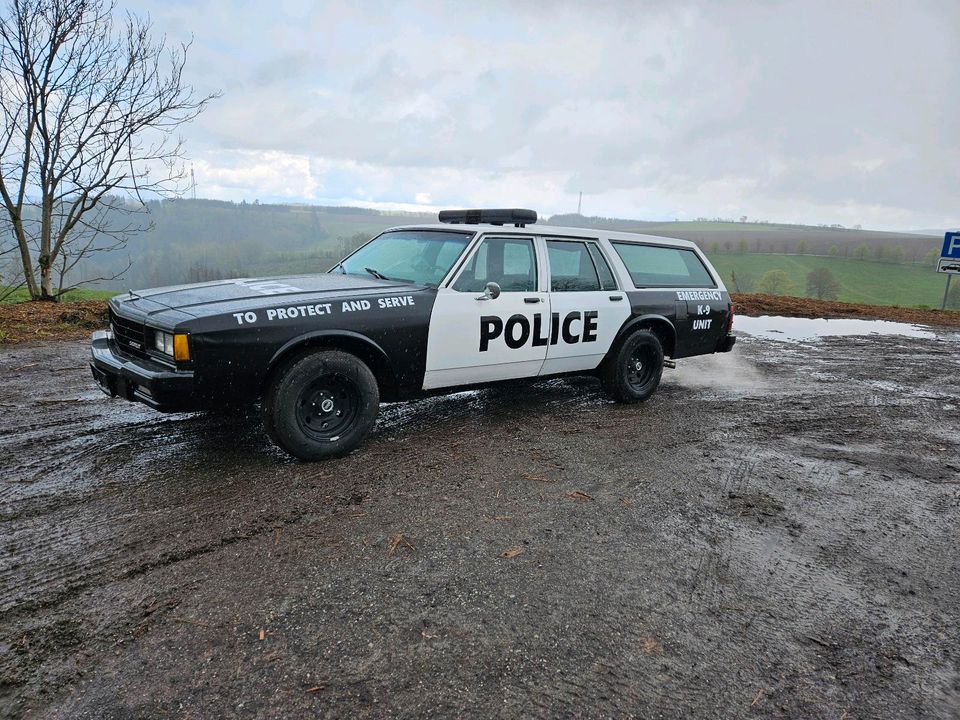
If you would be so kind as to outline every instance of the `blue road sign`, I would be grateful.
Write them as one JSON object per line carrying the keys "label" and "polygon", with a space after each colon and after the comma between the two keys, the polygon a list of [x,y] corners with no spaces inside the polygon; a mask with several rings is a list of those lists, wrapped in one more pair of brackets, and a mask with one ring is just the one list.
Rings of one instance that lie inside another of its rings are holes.
{"label": "blue road sign", "polygon": [[941,254],[942,258],[960,259],[960,232],[946,232]]}

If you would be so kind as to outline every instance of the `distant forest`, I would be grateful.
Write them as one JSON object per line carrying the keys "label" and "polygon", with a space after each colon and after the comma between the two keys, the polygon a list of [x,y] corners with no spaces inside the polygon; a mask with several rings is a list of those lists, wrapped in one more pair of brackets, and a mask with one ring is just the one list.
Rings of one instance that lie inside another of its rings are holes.
{"label": "distant forest", "polygon": [[[392,226],[436,221],[436,215],[379,211],[359,208],[264,204],[182,199],[148,203],[149,212],[136,220],[148,230],[133,234],[124,249],[94,255],[80,264],[67,284],[90,278],[123,276],[93,285],[110,289],[139,288],[229,278],[325,271],[345,254],[384,229]],[[818,255],[902,263],[933,263],[941,242],[935,237],[840,228],[716,221],[676,222],[647,222],[624,219],[559,215],[540,221],[549,224],[624,230],[692,240],[710,255],[737,253]]]}

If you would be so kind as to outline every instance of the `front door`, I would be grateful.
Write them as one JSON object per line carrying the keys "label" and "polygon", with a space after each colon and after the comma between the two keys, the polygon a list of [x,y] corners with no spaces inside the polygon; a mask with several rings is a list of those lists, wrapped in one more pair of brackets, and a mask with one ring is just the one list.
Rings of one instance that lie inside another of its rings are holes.
{"label": "front door", "polygon": [[[483,237],[449,287],[439,287],[430,322],[424,390],[517,378],[537,376],[544,362],[548,346],[539,340],[544,337],[550,314],[549,295],[540,287],[542,271],[533,237]],[[494,298],[485,291],[491,281],[500,287],[500,295]]]}

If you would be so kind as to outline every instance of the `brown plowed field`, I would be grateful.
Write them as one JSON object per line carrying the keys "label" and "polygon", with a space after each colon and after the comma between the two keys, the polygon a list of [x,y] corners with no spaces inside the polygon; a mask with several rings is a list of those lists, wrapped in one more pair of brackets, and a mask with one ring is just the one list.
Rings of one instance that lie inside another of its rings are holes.
{"label": "brown plowed field", "polygon": [[960,327],[960,311],[879,306],[818,300],[807,298],[788,297],[759,294],[735,294],[731,296],[736,306],[736,313],[751,316],[765,315],[822,318],[858,318],[877,319],[943,327]]}

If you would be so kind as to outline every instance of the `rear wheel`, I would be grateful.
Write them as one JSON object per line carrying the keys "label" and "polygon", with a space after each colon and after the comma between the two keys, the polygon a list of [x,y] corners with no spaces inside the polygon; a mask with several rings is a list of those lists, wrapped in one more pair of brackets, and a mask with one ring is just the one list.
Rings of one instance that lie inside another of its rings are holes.
{"label": "rear wheel", "polygon": [[605,362],[600,374],[604,390],[611,398],[619,402],[630,403],[641,402],[649,398],[656,390],[661,380],[664,356],[662,346],[658,337],[649,329],[640,329],[628,336]]}
{"label": "rear wheel", "polygon": [[281,370],[273,379],[265,394],[262,410],[264,427],[273,441],[291,455],[304,460],[317,460],[345,455],[358,446],[373,427],[379,408],[379,393],[376,380],[367,365],[353,355],[335,350],[322,350],[299,358]]}

